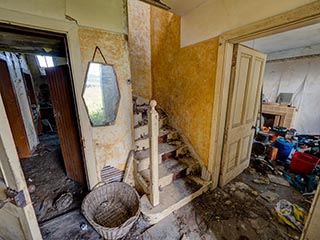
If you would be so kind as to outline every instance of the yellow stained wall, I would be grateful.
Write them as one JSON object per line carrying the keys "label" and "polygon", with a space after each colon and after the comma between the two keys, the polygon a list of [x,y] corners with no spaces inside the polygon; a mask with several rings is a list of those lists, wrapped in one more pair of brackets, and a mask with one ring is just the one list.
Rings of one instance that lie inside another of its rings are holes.
{"label": "yellow stained wall", "polygon": [[137,0],[129,0],[128,3],[128,16],[129,34],[128,32],[129,40],[129,45],[131,68],[131,75],[133,94],[149,99],[151,99],[152,95],[152,87],[151,64],[151,52],[150,29],[150,5]]}
{"label": "yellow stained wall", "polygon": [[180,17],[168,12],[152,7],[151,10],[151,29],[152,63],[153,96],[164,109],[188,139],[205,164],[208,163],[212,114],[214,86],[218,43],[218,39],[216,38],[183,48],[180,48]]}

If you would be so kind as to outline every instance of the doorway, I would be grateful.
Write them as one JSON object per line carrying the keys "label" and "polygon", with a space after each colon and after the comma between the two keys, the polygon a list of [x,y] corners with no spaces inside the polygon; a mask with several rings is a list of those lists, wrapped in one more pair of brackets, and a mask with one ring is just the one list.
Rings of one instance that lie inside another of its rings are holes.
{"label": "doorway", "polygon": [[[305,21],[302,25],[301,20],[297,21],[295,27],[293,22],[287,21],[291,23],[283,23],[283,27],[281,31],[275,26],[279,26],[275,23],[273,25],[276,30],[272,29],[270,26],[273,21],[266,21],[269,25],[264,27],[262,23],[257,23],[250,26],[243,27],[242,32],[238,30],[228,33],[221,37],[220,42],[222,47],[222,52],[219,65],[219,58],[218,60],[218,65],[217,78],[218,74],[223,80],[218,86],[219,95],[216,97],[221,100],[219,108],[217,111],[226,111],[227,107],[228,100],[227,99],[230,94],[229,89],[230,83],[230,76],[232,76],[232,57],[234,48],[236,44],[245,41],[254,39],[254,37],[270,35],[275,34],[271,30],[277,31],[277,33],[286,31],[293,28],[297,28],[304,24],[305,26],[315,22],[315,17],[311,22]],[[219,120],[220,122],[220,130],[225,129],[225,125],[228,121],[228,116],[223,113]],[[282,119],[284,118],[283,114],[276,114],[273,119],[273,123],[286,123],[287,121]],[[224,133],[219,133],[220,137],[218,137],[221,141],[221,147],[224,148],[225,146],[224,137]],[[275,17],[275,22],[281,22],[280,20],[281,16]],[[286,99],[287,95],[280,95],[278,99]],[[221,162],[222,166],[225,160],[224,158]],[[224,69],[219,74],[219,69]],[[216,163],[218,166],[220,168],[220,163]],[[312,211],[309,215],[314,215]],[[309,206],[309,208],[312,201],[311,199]],[[219,180],[219,176],[215,176]],[[288,116],[289,121],[291,116]],[[268,111],[267,114],[271,114]],[[279,129],[280,132],[283,129]],[[315,204],[314,200],[312,204]],[[218,146],[219,149],[219,143]]]}
{"label": "doorway", "polygon": [[74,209],[79,208],[87,188],[84,167],[79,125],[75,101],[66,40],[64,35],[54,33],[1,25],[0,30],[1,39],[0,44],[1,51],[0,58],[1,77],[0,86],[1,94],[20,161],[39,223],[46,221]]}

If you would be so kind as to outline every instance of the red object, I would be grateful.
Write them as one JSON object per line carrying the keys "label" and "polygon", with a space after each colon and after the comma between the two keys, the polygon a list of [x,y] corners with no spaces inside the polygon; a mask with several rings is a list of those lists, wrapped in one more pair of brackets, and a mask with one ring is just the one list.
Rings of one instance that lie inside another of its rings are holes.
{"label": "red object", "polygon": [[296,152],[293,156],[289,167],[291,171],[298,173],[305,174],[311,174],[318,163],[319,162],[319,158],[309,154],[300,152]]}
{"label": "red object", "polygon": [[277,135],[276,134],[270,133],[269,135],[269,139],[274,142],[277,138]]}

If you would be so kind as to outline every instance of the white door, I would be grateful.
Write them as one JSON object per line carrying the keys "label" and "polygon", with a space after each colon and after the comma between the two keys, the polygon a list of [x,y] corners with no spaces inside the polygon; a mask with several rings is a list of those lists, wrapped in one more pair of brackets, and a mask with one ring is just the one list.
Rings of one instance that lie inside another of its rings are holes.
{"label": "white door", "polygon": [[260,97],[266,58],[266,54],[261,53],[253,49],[251,49],[241,45],[235,45],[233,58],[231,79],[230,84],[229,93],[228,108],[222,156],[222,166],[219,184],[222,186],[226,184],[241,173],[246,168],[249,166],[254,130],[252,127],[256,124],[256,120]]}
{"label": "white door", "polygon": [[[6,190],[8,186],[15,191],[20,192],[19,196],[22,196],[21,201],[21,207],[18,207],[14,204],[10,202],[0,209],[0,239],[7,240],[40,240],[42,239],[40,231],[28,191],[17,153],[4,107],[1,95],[0,96],[0,200],[6,199]],[[23,204],[23,195],[25,200],[25,204]]]}

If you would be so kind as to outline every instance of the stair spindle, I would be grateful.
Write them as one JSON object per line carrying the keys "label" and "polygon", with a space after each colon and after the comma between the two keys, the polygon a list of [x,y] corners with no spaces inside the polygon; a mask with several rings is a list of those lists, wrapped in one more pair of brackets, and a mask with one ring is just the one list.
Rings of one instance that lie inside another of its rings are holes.
{"label": "stair spindle", "polygon": [[150,107],[148,112],[149,130],[149,141],[150,145],[149,149],[150,153],[150,174],[151,178],[150,187],[150,201],[153,206],[157,206],[160,202],[159,195],[159,165],[158,167],[159,162],[158,143],[159,129],[158,124],[159,126],[159,116],[155,108],[157,104],[156,100],[151,100],[150,103]]}

